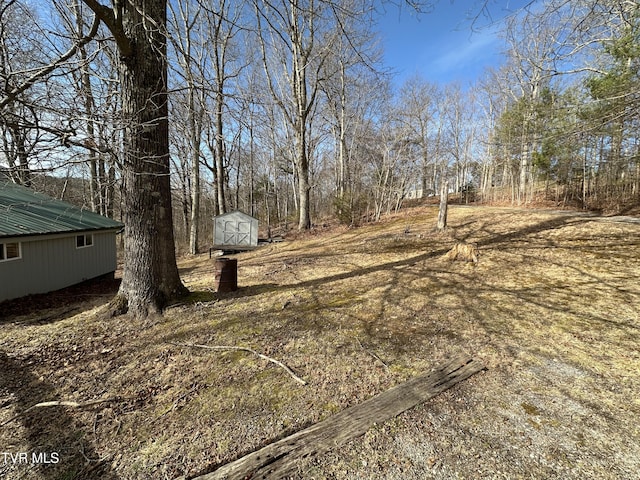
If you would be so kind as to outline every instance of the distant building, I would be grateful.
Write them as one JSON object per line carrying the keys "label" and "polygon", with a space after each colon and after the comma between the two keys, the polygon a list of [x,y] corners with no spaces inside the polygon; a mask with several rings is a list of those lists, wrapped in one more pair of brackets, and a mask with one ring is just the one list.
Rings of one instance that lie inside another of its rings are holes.
{"label": "distant building", "polygon": [[117,266],[115,234],[123,228],[124,224],[14,184],[3,179],[0,183],[0,301],[21,297],[31,294],[46,293],[104,275],[112,275]]}
{"label": "distant building", "polygon": [[408,199],[421,199],[423,196],[423,190],[421,189],[413,189],[408,191],[405,198]]}
{"label": "distant building", "polygon": [[257,246],[258,242],[258,220],[255,218],[240,211],[237,210],[214,217],[213,242],[213,248],[224,250],[247,250]]}

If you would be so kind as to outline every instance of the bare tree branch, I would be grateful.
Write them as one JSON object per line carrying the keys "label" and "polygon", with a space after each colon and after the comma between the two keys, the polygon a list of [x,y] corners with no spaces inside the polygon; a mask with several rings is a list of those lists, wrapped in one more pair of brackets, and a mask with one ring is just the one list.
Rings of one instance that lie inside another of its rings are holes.
{"label": "bare tree branch", "polygon": [[281,362],[268,356],[262,354],[252,349],[246,347],[230,346],[212,346],[197,344],[176,343],[172,343],[172,345],[187,347],[197,348],[222,351],[226,350],[233,351],[243,351],[251,353],[280,367],[286,371],[294,380],[302,385],[307,385],[307,382],[298,376],[288,367]]}
{"label": "bare tree branch", "polygon": [[46,76],[75,55],[81,47],[91,41],[97,33],[100,23],[100,19],[96,14],[91,28],[88,34],[73,45],[67,52],[50,64],[37,71],[24,82],[7,93],[5,97],[0,100],[0,109],[4,108],[19,95],[31,87],[40,79]]}
{"label": "bare tree branch", "polygon": [[82,0],[95,14],[97,20],[101,20],[107,27],[112,34],[120,52],[123,57],[127,57],[131,55],[133,51],[133,46],[130,40],[125,33],[122,22],[122,9],[121,0],[113,0],[114,5],[113,9],[100,3],[95,0]]}

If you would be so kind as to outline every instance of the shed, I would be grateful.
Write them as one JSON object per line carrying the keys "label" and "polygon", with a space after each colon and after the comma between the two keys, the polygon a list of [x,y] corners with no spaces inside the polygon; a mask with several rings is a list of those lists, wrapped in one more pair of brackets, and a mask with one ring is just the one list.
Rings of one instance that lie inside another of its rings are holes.
{"label": "shed", "polygon": [[213,240],[213,248],[225,250],[247,250],[258,246],[258,221],[257,219],[238,210],[214,217]]}
{"label": "shed", "polygon": [[87,210],[33,191],[27,188],[0,179],[0,302],[32,294],[45,293],[106,275],[113,275],[117,265],[115,234],[123,228],[123,224]]}

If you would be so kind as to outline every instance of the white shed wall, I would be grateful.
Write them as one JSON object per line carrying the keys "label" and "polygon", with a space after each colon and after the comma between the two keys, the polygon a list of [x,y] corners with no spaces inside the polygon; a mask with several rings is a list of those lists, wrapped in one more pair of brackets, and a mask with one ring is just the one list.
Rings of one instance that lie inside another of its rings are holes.
{"label": "white shed wall", "polygon": [[214,218],[214,225],[213,240],[214,246],[243,247],[253,247],[257,246],[258,240],[258,220],[241,212],[237,211],[221,215]]}

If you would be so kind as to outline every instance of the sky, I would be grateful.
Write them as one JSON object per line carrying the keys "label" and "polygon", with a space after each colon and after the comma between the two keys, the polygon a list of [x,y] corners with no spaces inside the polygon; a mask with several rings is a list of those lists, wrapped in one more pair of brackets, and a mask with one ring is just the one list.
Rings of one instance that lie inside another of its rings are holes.
{"label": "sky", "polygon": [[[475,0],[439,0],[430,12],[418,15],[405,5],[400,9],[390,5],[378,26],[384,50],[384,64],[396,73],[395,83],[400,85],[409,77],[419,74],[429,81],[441,84],[457,82],[464,88],[480,77],[487,66],[499,66],[503,61],[504,44],[498,35],[503,19],[530,0],[487,0],[490,18],[480,12],[483,1]],[[477,17],[476,21],[472,23],[472,17]]]}

